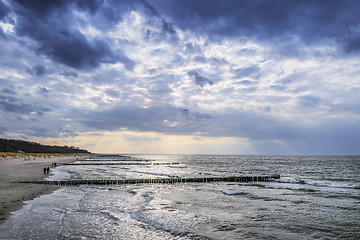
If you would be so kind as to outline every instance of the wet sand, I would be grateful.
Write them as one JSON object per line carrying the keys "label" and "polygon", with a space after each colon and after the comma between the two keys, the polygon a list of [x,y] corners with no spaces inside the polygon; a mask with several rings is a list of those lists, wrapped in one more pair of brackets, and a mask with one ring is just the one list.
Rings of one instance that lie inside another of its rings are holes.
{"label": "wet sand", "polygon": [[[34,184],[20,183],[23,181],[31,181],[42,180],[51,174],[52,164],[56,162],[57,167],[65,163],[71,163],[75,161],[77,157],[80,159],[88,158],[89,155],[85,155],[74,157],[74,155],[70,156],[66,155],[66,156],[46,158],[35,157],[35,161],[32,156],[30,160],[24,160],[24,158],[18,159],[0,159],[0,224],[2,223],[10,216],[11,212],[18,210],[23,206],[24,201],[31,200],[41,195],[50,193],[59,188],[58,186],[50,185]],[[50,167],[50,174],[44,174],[43,167]]]}

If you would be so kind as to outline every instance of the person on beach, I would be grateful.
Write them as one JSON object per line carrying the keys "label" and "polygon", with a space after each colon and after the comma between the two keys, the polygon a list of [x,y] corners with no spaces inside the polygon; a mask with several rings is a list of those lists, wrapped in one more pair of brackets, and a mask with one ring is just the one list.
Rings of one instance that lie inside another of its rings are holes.
{"label": "person on beach", "polygon": [[47,174],[49,174],[50,168],[48,166],[46,170]]}
{"label": "person on beach", "polygon": [[44,174],[46,174],[47,170],[44,166],[43,172],[44,170]]}
{"label": "person on beach", "polygon": [[56,167],[56,161],[54,164],[54,167]]}

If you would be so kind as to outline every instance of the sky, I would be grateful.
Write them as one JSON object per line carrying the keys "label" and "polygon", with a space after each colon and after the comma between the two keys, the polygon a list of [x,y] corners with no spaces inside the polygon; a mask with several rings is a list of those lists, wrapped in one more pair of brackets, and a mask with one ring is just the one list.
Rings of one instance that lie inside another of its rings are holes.
{"label": "sky", "polygon": [[0,8],[0,137],[40,142],[44,144],[76,146],[93,152],[124,153],[217,154],[360,154],[360,1],[354,0],[221,0],[123,0],[85,1],[55,0],[49,1],[1,0]]}

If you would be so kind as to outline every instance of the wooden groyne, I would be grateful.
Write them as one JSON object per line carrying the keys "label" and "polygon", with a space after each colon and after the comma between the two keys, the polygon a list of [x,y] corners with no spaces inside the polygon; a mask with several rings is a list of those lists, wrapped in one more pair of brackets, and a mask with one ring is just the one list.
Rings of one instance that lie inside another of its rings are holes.
{"label": "wooden groyne", "polygon": [[115,161],[122,162],[126,161],[131,162],[150,162],[155,160],[136,159],[132,159],[128,158],[129,159],[84,159],[78,160],[76,161],[83,162],[81,161],[92,162],[100,162],[98,161],[106,162],[110,161],[113,162],[117,162]]}
{"label": "wooden groyne", "polygon": [[197,182],[201,183],[216,182],[264,182],[271,181],[275,179],[280,179],[280,175],[274,175],[270,176],[246,176],[218,177],[196,178],[166,178],[144,179],[124,179],[92,180],[78,180],[56,181],[40,181],[22,182],[22,183],[45,184],[63,186],[86,185],[84,184],[93,185],[111,185],[134,184],[139,184],[143,183],[154,184],[162,184],[185,183],[193,183]]}
{"label": "wooden groyne", "polygon": [[179,162],[170,163],[156,162],[117,162],[119,163],[114,162],[102,163],[96,162],[92,162],[90,163],[75,163],[63,164],[66,165],[179,165]]}

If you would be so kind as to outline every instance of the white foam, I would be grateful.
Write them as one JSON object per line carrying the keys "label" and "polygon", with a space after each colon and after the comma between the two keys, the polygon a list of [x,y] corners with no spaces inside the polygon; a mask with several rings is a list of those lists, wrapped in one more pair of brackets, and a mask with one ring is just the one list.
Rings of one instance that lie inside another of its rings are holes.
{"label": "white foam", "polygon": [[243,191],[237,190],[223,189],[225,190],[222,190],[223,193],[227,195],[238,195],[247,194],[247,193]]}
{"label": "white foam", "polygon": [[84,197],[88,195],[89,194],[91,193],[89,192],[85,192],[77,201],[75,205],[75,210],[77,211],[81,211],[81,208],[80,203]]}
{"label": "white foam", "polygon": [[337,184],[325,182],[318,182],[306,181],[308,182],[304,182],[309,185],[323,187],[340,188],[350,188],[359,189],[360,187],[359,185],[347,184]]}
{"label": "white foam", "polygon": [[287,183],[296,184],[302,183],[304,181],[301,181],[293,179],[272,179],[272,181],[283,183]]}
{"label": "white foam", "polygon": [[130,172],[144,174],[154,175],[159,176],[169,176],[167,174],[159,173],[152,172],[138,171],[128,171]]}
{"label": "white foam", "polygon": [[62,231],[63,227],[63,219],[65,216],[65,212],[64,212],[60,215],[59,220],[60,229],[59,227],[58,235],[60,235]]}
{"label": "white foam", "polygon": [[263,187],[267,188],[278,189],[296,190],[301,190],[305,188],[299,186],[283,185],[266,185]]}

